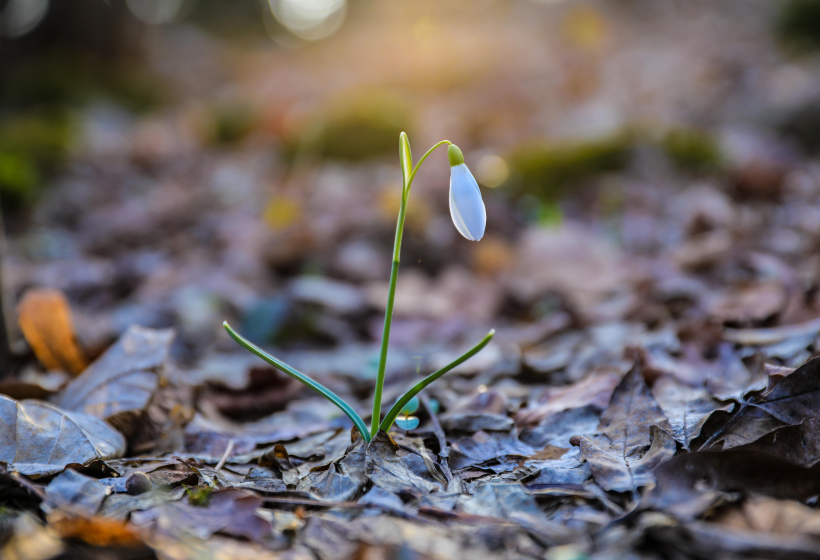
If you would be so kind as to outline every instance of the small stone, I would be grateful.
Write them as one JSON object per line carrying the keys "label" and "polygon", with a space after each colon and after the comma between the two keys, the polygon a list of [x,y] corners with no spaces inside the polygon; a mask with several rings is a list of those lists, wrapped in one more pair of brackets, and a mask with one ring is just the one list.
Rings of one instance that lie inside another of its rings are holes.
{"label": "small stone", "polygon": [[134,472],[127,478],[125,483],[126,491],[129,495],[140,495],[152,489],[152,483],[149,477],[145,474],[141,472]]}

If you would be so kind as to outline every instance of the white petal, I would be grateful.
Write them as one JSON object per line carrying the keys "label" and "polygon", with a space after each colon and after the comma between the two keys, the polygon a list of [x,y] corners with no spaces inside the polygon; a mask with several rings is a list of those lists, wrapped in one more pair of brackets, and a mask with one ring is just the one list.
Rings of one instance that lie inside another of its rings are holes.
{"label": "white petal", "polygon": [[486,225],[486,212],[478,185],[468,168],[463,164],[451,167],[450,195],[449,199],[451,216],[455,226],[462,235],[469,240],[478,241],[483,237]]}

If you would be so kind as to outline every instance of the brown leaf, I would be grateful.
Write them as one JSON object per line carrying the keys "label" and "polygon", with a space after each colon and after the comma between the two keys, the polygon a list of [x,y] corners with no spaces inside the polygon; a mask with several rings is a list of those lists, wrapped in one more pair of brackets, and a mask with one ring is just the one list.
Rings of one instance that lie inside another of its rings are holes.
{"label": "brown leaf", "polygon": [[699,452],[679,455],[657,468],[654,473],[658,485],[645,497],[645,503],[654,509],[667,510],[671,508],[694,518],[709,507],[718,493],[739,492],[788,499],[805,500],[820,493],[820,468],[816,466],[810,469],[794,466],[779,458],[753,451],[732,450],[723,452]]}
{"label": "brown leaf", "polygon": [[106,497],[111,491],[110,487],[95,479],[81,474],[71,469],[67,469],[51,481],[45,490],[48,505],[53,508],[57,508],[66,513],[83,517],[92,517],[97,513]]}
{"label": "brown leaf", "polygon": [[581,453],[589,464],[596,483],[607,491],[627,492],[650,484],[653,480],[652,471],[660,464],[674,455],[676,448],[674,438],[667,432],[653,425],[649,431],[649,445],[634,448],[630,454],[618,455],[617,451],[624,448],[619,442],[611,442],[616,445],[610,445],[606,439],[590,437],[581,437]]}
{"label": "brown leaf", "polygon": [[34,477],[60,472],[70,463],[84,464],[94,459],[106,459],[121,456],[125,449],[125,441],[122,435],[102,420],[82,413],[64,411],[52,404],[33,400],[18,402],[0,394],[0,461],[8,463],[11,470]]}
{"label": "brown leaf", "polygon": [[564,387],[550,388],[535,401],[530,403],[528,407],[518,412],[515,416],[516,425],[527,426],[536,425],[544,419],[559,412],[592,404],[602,411],[610,401],[614,389],[621,379],[616,373],[601,373],[603,374],[592,375],[580,381]]}
{"label": "brown leaf", "polygon": [[609,406],[602,416],[598,429],[598,435],[581,437],[581,453],[590,465],[596,483],[606,490],[629,492],[652,481],[651,470],[662,461],[673,456],[676,449],[674,440],[670,434],[672,427],[643,379],[640,366],[636,364],[615,389]]}
{"label": "brown leaf", "polygon": [[28,513],[23,513],[14,521],[13,533],[0,550],[0,556],[5,560],[46,560],[57,557],[64,550],[65,545],[53,529],[44,525],[35,516]]}
{"label": "brown leaf", "polygon": [[810,467],[820,461],[820,419],[812,419],[795,426],[788,426],[777,429],[749,444],[737,449],[740,450],[757,451],[778,457],[792,464],[804,467]]}
{"label": "brown leaf", "polygon": [[137,496],[121,493],[115,494],[108,496],[99,512],[100,516],[122,521],[127,520],[132,511],[147,510],[164,504],[170,502],[179,500],[184,496],[186,489],[179,487],[169,491],[157,490],[153,490]]}
{"label": "brown leaf", "polygon": [[22,332],[38,359],[47,370],[61,370],[76,376],[86,368],[87,363],[82,351],[77,343],[69,305],[63,293],[58,290],[32,289],[26,292],[18,306],[18,321]]}
{"label": "brown leaf", "polygon": [[574,532],[556,523],[548,521],[536,502],[534,497],[526,492],[523,486],[519,484],[484,484],[476,489],[475,493],[470,497],[463,496],[459,501],[458,509],[470,514],[508,520],[540,535],[552,544],[570,542],[578,537]]}
{"label": "brown leaf", "polygon": [[794,425],[806,419],[820,418],[820,358],[815,358],[806,363],[782,380],[773,390],[763,397],[755,400],[754,405],[762,409],[783,422]]}
{"label": "brown leaf", "polygon": [[67,385],[57,400],[57,404],[63,409],[87,414],[110,421],[119,426],[124,425],[126,416],[142,412],[148,404],[159,383],[158,377],[164,366],[174,334],[173,330],[154,330],[132,325],[118,341],[80,375]]}
{"label": "brown leaf", "polygon": [[160,527],[169,527],[196,535],[204,539],[218,532],[257,541],[262,540],[270,534],[272,530],[270,522],[258,516],[255,511],[262,506],[262,500],[253,493],[238,489],[227,489],[213,492],[209,497],[206,506],[191,505],[187,500],[172,502],[147,510],[132,513],[132,522],[139,526],[152,525],[156,524]]}
{"label": "brown leaf", "polygon": [[486,463],[510,462],[514,467],[523,459],[531,456],[535,453],[535,449],[519,440],[514,432],[494,432],[490,433],[479,431],[469,437],[458,438],[452,441],[452,448],[449,465],[452,469],[457,470]]}
{"label": "brown leaf", "polygon": [[737,287],[727,290],[725,294],[715,295],[707,305],[709,314],[718,320],[725,323],[729,322],[742,325],[757,324],[774,316],[784,309],[787,302],[787,290],[778,281],[747,286]]}
{"label": "brown leaf", "polygon": [[652,392],[659,402],[670,423],[673,437],[683,445],[684,449],[688,449],[691,441],[700,435],[701,429],[712,413],[716,410],[730,411],[735,406],[731,404],[722,404],[714,399],[705,389],[691,387],[677,382],[672,377],[664,377],[655,383]]}
{"label": "brown leaf", "polygon": [[367,445],[365,466],[367,478],[375,485],[387,491],[395,493],[408,492],[421,496],[442,490],[440,485],[424,479],[415,474],[406,462],[397,454],[398,446],[385,432],[379,431],[372,441]]}
{"label": "brown leaf", "polygon": [[541,423],[532,428],[526,428],[521,431],[520,439],[529,445],[539,447],[546,445],[557,446],[568,446],[571,438],[577,436],[595,433],[600,420],[601,410],[593,404],[581,407],[565,410],[544,418]]}
{"label": "brown leaf", "polygon": [[743,403],[733,415],[719,420],[711,429],[708,437],[700,449],[706,450],[718,443],[723,442],[723,450],[750,443],[777,429],[790,425],[796,425],[806,420],[820,419],[820,357],[807,362],[774,386],[772,390],[761,396],[753,396]]}
{"label": "brown leaf", "polygon": [[772,534],[797,537],[808,536],[815,538],[820,538],[820,512],[794,501],[780,500],[763,497],[757,497],[743,503],[742,507],[729,509],[718,515],[714,520],[718,524],[737,530],[744,530],[760,534]]}
{"label": "brown leaf", "polygon": [[132,526],[121,521],[99,517],[85,518],[68,516],[60,512],[54,512],[48,519],[50,525],[65,539],[76,539],[97,547],[127,547],[132,548],[143,542]]}
{"label": "brown leaf", "polygon": [[789,325],[770,328],[750,329],[725,329],[722,336],[725,340],[746,345],[753,345],[776,344],[792,338],[796,338],[808,335],[815,335],[820,333],[820,318],[799,324]]}
{"label": "brown leaf", "polygon": [[723,526],[704,522],[695,521],[682,525],[676,525],[664,522],[648,530],[649,537],[664,549],[677,551],[682,558],[710,558],[795,559],[818,560],[817,543],[812,539],[758,533],[742,530],[734,530]]}

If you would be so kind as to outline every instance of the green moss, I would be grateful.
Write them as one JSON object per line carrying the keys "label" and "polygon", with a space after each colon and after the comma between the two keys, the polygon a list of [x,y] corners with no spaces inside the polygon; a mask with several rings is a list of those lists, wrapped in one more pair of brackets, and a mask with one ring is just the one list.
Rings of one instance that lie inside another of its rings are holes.
{"label": "green moss", "polygon": [[23,155],[0,152],[0,197],[5,205],[15,208],[25,205],[35,196],[37,189],[40,184],[40,176],[32,159]]}
{"label": "green moss", "polygon": [[38,112],[20,114],[0,121],[0,196],[6,209],[16,210],[34,201],[42,184],[43,177],[52,171],[66,159],[73,136],[73,128],[71,118],[64,112]]}
{"label": "green moss", "polygon": [[782,4],[775,25],[775,33],[783,44],[798,51],[817,50],[820,46],[820,0],[788,0]]}
{"label": "green moss", "polygon": [[671,130],[665,134],[661,142],[661,148],[673,164],[679,169],[685,171],[705,171],[712,170],[720,166],[722,158],[718,145],[713,136],[703,130],[682,128]]}
{"label": "green moss", "polygon": [[41,165],[52,166],[62,163],[68,152],[73,136],[73,129],[71,117],[66,112],[31,112],[16,115],[0,121],[0,150],[24,155],[34,160]]}
{"label": "green moss", "polygon": [[302,146],[326,158],[352,161],[384,156],[395,156],[399,134],[403,131],[410,133],[412,117],[409,107],[399,99],[389,94],[371,92],[341,100],[327,110],[323,116],[313,123],[300,139]]}
{"label": "green moss", "polygon": [[188,501],[191,506],[205,507],[208,505],[209,498],[213,491],[212,487],[207,486],[205,487],[187,488]]}
{"label": "green moss", "polygon": [[619,134],[609,138],[567,145],[543,143],[534,143],[521,146],[509,156],[511,175],[510,185],[520,193],[534,196],[541,200],[552,202],[559,200],[565,195],[567,188],[599,174],[621,170],[627,165],[634,138],[629,134]]}

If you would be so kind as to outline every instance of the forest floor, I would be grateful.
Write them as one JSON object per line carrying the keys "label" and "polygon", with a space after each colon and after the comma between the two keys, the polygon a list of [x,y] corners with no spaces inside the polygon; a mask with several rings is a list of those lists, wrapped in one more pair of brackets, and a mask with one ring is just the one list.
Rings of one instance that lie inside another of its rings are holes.
{"label": "forest floor", "polygon": [[[376,6],[354,13],[338,35],[302,50],[229,46],[190,26],[173,26],[152,38],[149,64],[173,94],[160,108],[137,115],[110,101],[95,101],[76,113],[76,144],[33,207],[8,219],[4,282],[16,307],[15,362],[0,384],[0,529],[3,558],[317,559],[570,559],[820,558],[820,361],[820,186],[820,122],[818,58],[789,55],[772,32],[776,3],[752,1],[670,5],[636,1],[552,4],[517,2],[475,3],[458,18],[438,4]],[[220,326],[226,318],[243,335],[329,387],[369,420],[401,180],[395,146],[406,125],[416,157],[441,138],[455,141],[481,184],[488,215],[487,236],[477,244],[462,239],[450,221],[447,198],[448,167],[442,150],[429,158],[411,193],[387,369],[386,408],[419,378],[451,361],[494,327],[491,345],[423,391],[415,430],[392,429],[366,444],[335,406],[237,346]]]}

